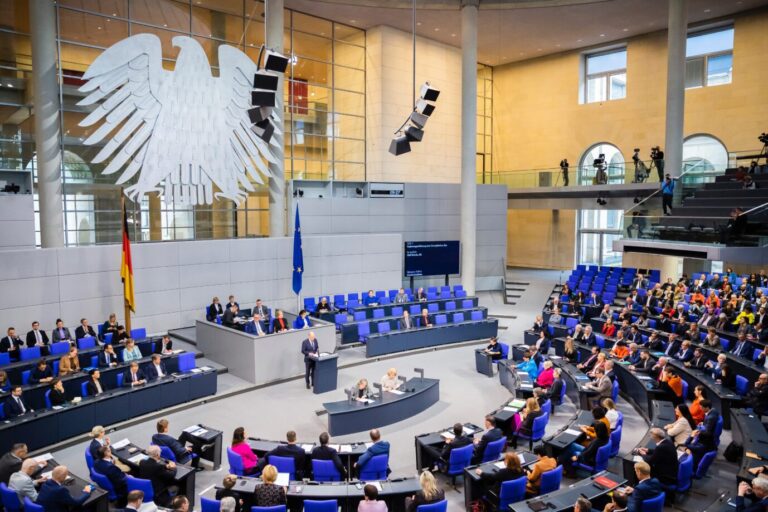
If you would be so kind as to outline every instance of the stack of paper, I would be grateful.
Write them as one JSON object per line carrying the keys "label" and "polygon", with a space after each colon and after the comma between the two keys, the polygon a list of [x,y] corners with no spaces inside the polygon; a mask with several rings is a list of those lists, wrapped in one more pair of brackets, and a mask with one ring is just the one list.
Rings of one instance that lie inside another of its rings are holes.
{"label": "stack of paper", "polygon": [[401,395],[405,394],[405,392],[400,390],[389,390],[389,392],[397,395]]}
{"label": "stack of paper", "polygon": [[111,443],[111,448],[114,450],[119,450],[129,445],[130,441],[126,438],[114,443]]}
{"label": "stack of paper", "polygon": [[43,464],[52,459],[53,457],[52,453],[48,452],[49,453],[42,454],[36,457],[35,458],[35,459],[38,463]]}
{"label": "stack of paper", "polygon": [[128,460],[134,464],[138,464],[142,461],[149,458],[148,456],[142,453],[140,453],[136,455],[128,459]]}
{"label": "stack of paper", "polygon": [[288,486],[290,481],[290,474],[288,473],[278,473],[277,480],[276,478],[275,484],[279,486]]}
{"label": "stack of paper", "polygon": [[505,466],[504,461],[499,461],[494,463],[494,466],[500,469],[503,469]]}
{"label": "stack of paper", "polygon": [[520,409],[524,407],[525,405],[525,400],[520,399],[516,399],[507,404],[511,407],[516,409]]}
{"label": "stack of paper", "polygon": [[183,428],[183,432],[190,433],[200,428],[200,426],[199,424],[195,424],[185,428],[184,430]]}
{"label": "stack of paper", "polygon": [[564,433],[579,436],[582,432],[579,430],[569,428],[565,430]]}
{"label": "stack of paper", "polygon": [[314,445],[310,444],[302,444],[301,447],[306,453],[311,453],[311,452],[314,447]]}
{"label": "stack of paper", "polygon": [[339,449],[339,453],[351,453],[352,451],[352,446],[348,444],[344,444],[346,445],[340,445]]}

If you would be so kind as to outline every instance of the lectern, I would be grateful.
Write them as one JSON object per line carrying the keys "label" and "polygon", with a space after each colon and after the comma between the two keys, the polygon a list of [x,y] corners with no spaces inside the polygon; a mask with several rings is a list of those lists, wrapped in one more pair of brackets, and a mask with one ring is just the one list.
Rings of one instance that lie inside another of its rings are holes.
{"label": "lectern", "polygon": [[475,349],[475,358],[476,368],[477,372],[485,375],[489,377],[493,377],[494,373],[493,369],[494,363],[492,356],[483,349]]}
{"label": "lectern", "polygon": [[337,389],[337,366],[338,354],[320,354],[317,360],[314,375],[313,393],[318,394],[323,393]]}

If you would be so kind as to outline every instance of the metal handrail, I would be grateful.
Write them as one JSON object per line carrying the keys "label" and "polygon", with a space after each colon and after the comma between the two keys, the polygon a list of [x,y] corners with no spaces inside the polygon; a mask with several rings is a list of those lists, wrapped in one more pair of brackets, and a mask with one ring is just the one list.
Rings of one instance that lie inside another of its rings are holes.
{"label": "metal handrail", "polygon": [[[647,196],[643,199],[622,213],[626,215],[639,206],[644,203],[649,199],[655,196],[661,192],[661,187],[655,191]],[[682,177],[691,172],[697,169],[697,166],[704,161],[700,161],[700,162],[686,170],[677,177],[674,177],[673,180],[679,181]]]}
{"label": "metal handrail", "polygon": [[768,202],[766,202],[751,209],[745,212],[742,212],[742,213],[738,215],[740,216],[752,213],[761,209],[768,208]]}

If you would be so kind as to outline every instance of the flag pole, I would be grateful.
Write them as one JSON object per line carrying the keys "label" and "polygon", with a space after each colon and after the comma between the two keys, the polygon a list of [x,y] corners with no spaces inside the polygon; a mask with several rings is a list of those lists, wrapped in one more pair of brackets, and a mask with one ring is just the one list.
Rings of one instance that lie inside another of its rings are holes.
{"label": "flag pole", "polygon": [[[126,298],[125,292],[123,290],[123,301],[124,305],[125,325],[126,331],[130,336],[131,328],[131,309],[128,301]],[[123,230],[126,231],[123,235],[127,234],[127,214],[126,207],[125,196],[123,192],[123,188],[120,189],[121,199],[121,208],[123,216]],[[123,281],[123,287],[125,287],[125,283]],[[123,241],[121,236],[121,245]],[[121,249],[121,255],[123,250]]]}

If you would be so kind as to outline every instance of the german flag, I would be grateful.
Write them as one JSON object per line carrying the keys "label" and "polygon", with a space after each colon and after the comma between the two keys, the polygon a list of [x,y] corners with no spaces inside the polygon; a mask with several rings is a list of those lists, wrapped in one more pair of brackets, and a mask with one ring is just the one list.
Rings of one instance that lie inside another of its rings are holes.
{"label": "german flag", "polygon": [[134,291],[133,274],[128,224],[127,213],[124,196],[122,200],[123,219],[122,242],[122,258],[120,275],[123,283],[125,305],[130,311],[135,313],[135,302]]}

